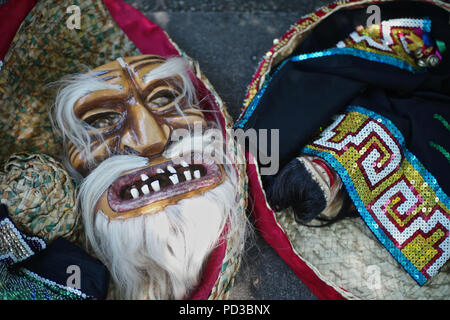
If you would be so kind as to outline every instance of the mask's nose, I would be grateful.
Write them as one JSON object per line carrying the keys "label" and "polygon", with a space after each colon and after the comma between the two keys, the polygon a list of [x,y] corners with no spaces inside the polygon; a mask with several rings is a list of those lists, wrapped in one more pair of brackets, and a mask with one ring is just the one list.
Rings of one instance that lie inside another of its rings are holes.
{"label": "mask's nose", "polygon": [[158,121],[156,117],[146,108],[140,104],[136,104],[127,111],[127,127],[121,139],[121,150],[126,153],[144,156],[151,156],[161,154],[164,150],[170,136],[170,129],[168,125]]}

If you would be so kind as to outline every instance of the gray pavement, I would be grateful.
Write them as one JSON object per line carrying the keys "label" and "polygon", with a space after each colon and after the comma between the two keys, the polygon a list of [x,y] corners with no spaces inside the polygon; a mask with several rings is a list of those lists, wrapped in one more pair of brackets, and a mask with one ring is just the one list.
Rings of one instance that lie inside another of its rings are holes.
{"label": "gray pavement", "polygon": [[[198,0],[125,0],[150,19],[165,29],[174,41],[190,56],[199,62],[203,71],[227,105],[234,120],[238,117],[247,87],[263,55],[273,45],[273,39],[281,36],[301,17],[332,1],[322,0],[216,0],[212,1]],[[248,240],[241,268],[235,280],[235,285],[231,292],[230,298],[256,300],[272,299],[276,300],[295,299],[312,300],[316,298],[271,247],[266,244],[259,235],[256,234]]]}

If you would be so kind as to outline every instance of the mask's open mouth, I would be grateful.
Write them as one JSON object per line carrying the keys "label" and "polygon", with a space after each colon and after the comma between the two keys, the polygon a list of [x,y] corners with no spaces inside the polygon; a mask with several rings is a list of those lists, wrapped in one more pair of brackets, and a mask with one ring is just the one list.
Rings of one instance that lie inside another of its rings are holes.
{"label": "mask's open mouth", "polygon": [[131,172],[127,172],[116,180],[110,187],[108,191],[108,203],[111,209],[116,212],[123,212],[133,210],[160,201],[173,198],[189,192],[191,196],[196,190],[200,191],[218,184],[223,180],[223,168],[211,158],[199,153],[192,153],[190,161],[185,161],[180,158],[172,159]]}

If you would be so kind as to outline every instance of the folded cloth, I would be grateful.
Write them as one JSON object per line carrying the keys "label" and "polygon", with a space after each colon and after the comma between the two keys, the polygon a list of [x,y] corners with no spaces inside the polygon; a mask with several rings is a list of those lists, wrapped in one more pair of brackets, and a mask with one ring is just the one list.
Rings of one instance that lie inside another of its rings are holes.
{"label": "folded cloth", "polygon": [[41,238],[22,233],[8,216],[7,207],[0,204],[0,299],[7,300],[55,300],[104,299],[107,293],[109,278],[108,270],[100,261],[90,256],[81,249],[63,238],[57,239],[48,246]]}
{"label": "folded cloth", "polygon": [[449,155],[450,145],[450,58],[445,48],[449,46],[448,17],[438,9],[427,11],[431,18],[394,18],[366,28],[361,26],[333,47],[320,51],[296,53],[284,60],[270,76],[244,112],[236,127],[246,129],[279,129],[280,165],[284,165],[300,153],[318,156],[338,173],[358,212],[379,241],[419,285],[423,285],[441,269],[450,258],[450,187]]}

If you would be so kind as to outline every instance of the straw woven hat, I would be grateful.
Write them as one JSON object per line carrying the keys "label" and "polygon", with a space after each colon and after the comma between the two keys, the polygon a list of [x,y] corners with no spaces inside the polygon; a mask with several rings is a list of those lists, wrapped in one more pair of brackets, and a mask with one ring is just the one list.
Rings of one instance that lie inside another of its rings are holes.
{"label": "straw woven hat", "polygon": [[[0,73],[0,165],[4,164],[11,155],[18,152],[27,152],[27,155],[13,156],[5,166],[0,183],[2,198],[13,210],[13,216],[25,230],[52,239],[56,236],[71,237],[75,230],[79,230],[79,217],[73,209],[75,198],[75,188],[68,175],[59,163],[64,155],[60,139],[54,135],[48,114],[56,95],[56,87],[48,85],[67,75],[81,73],[120,57],[148,54],[167,56],[177,55],[186,57],[190,62],[193,70],[212,99],[226,130],[228,151],[241,164],[236,166],[239,178],[238,212],[245,219],[247,181],[244,156],[231,139],[230,131],[232,121],[223,102],[201,71],[199,65],[178,48],[163,31],[132,7],[119,0],[74,1],[82,13],[81,29],[69,29],[66,23],[69,16],[65,10],[75,3],[70,0],[35,1],[29,0],[18,4],[11,1],[0,7],[0,16],[7,16],[10,21],[3,21],[10,26],[16,24],[21,27],[10,35],[12,40],[5,51],[5,37],[0,44],[5,52],[2,69]],[[208,262],[200,287],[190,298],[195,299],[227,299],[240,263],[240,254],[230,255],[231,247],[242,244],[237,233],[236,238],[229,240],[214,250]],[[26,188],[27,181],[38,182],[41,186]],[[56,188],[53,194],[39,191]],[[55,177],[48,181],[49,172]],[[56,220],[62,214],[64,219]]]}
{"label": "straw woven hat", "polygon": [[[447,299],[450,295],[450,264],[448,263],[425,285],[420,288],[379,242],[367,227],[362,219],[345,219],[326,228],[310,228],[296,223],[292,211],[273,212],[266,200],[257,164],[250,154],[247,170],[249,181],[249,202],[254,211],[256,225],[263,237],[278,253],[315,295],[323,299]],[[339,11],[366,7],[372,4],[382,4],[390,1],[347,0],[335,2],[303,17],[296,23],[281,37],[274,40],[274,45],[265,54],[248,88],[240,118],[243,117],[252,100],[263,87],[271,72],[284,60],[291,55],[300,43],[320,24],[328,17]],[[441,1],[426,0],[422,1],[450,11],[450,5]]]}

